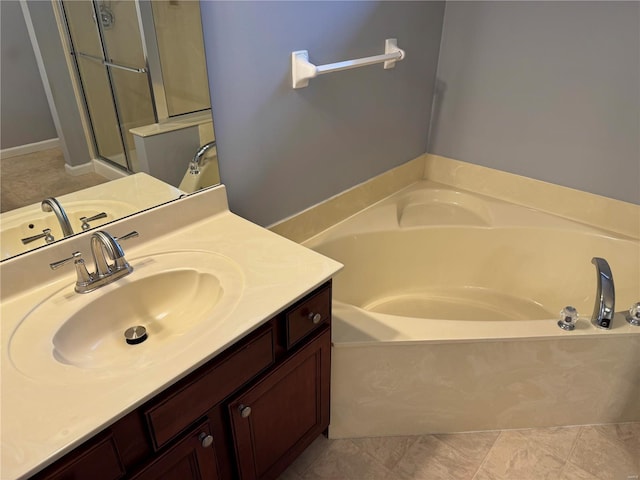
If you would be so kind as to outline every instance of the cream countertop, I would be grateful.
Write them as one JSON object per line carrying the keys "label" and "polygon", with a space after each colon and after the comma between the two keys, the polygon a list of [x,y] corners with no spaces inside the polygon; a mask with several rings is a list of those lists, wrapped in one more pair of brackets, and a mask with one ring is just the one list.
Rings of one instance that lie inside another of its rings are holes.
{"label": "cream countertop", "polygon": [[[208,334],[197,336],[180,355],[162,360],[138,371],[80,381],[75,377],[66,382],[36,380],[24,375],[13,366],[8,347],[12,332],[36,302],[66,287],[72,292],[75,279],[73,268],[52,272],[47,265],[79,249],[87,257],[89,253],[89,234],[82,234],[4,262],[0,266],[2,285],[2,438],[2,457],[1,476],[3,480],[27,477],[49,464],[212,358],[339,271],[340,264],[253,224],[228,211],[224,186],[220,186],[114,223],[105,229],[117,237],[135,229],[141,235],[123,245],[128,259],[174,250],[204,250],[225,256],[240,266],[244,277],[244,288],[241,299],[233,311]],[[164,233],[168,225],[175,225],[176,231]],[[101,295],[98,290],[87,295]]]}

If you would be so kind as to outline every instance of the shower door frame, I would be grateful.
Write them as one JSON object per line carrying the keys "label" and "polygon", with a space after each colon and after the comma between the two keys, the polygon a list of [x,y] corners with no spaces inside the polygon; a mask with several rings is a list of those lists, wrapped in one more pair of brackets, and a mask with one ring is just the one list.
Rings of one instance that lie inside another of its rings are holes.
{"label": "shower door frame", "polygon": [[[155,123],[158,122],[157,100],[154,94],[156,89],[152,86],[147,48],[139,2],[135,0],[136,13],[140,36],[140,43],[142,51],[144,66],[140,68],[134,68],[127,66],[115,64],[108,61],[107,50],[104,39],[103,29],[98,8],[98,0],[90,0],[95,19],[96,33],[98,37],[103,58],[94,57],[77,51],[72,37],[66,12],[63,5],[63,0],[53,0],[57,13],[58,27],[66,42],[65,46],[71,58],[73,74],[73,80],[77,87],[77,91],[80,96],[79,102],[91,134],[90,142],[95,156],[111,165],[128,173],[135,173],[132,164],[123,125],[117,94],[111,69],[118,68],[133,71],[146,75]],[[89,57],[96,61],[102,62],[106,71],[112,101],[118,125],[118,131],[126,166],[120,164],[100,153],[96,137],[93,118],[90,112],[77,56]]]}
{"label": "shower door frame", "polygon": [[[169,115],[169,108],[161,64],[161,60],[160,49],[158,43],[152,3],[153,0],[135,0],[138,14],[139,24],[147,65],[150,84],[154,101],[157,122],[162,123],[175,120],[177,118],[183,119],[199,116],[206,112],[211,113],[210,98],[208,108],[174,115]],[[199,4],[201,0],[197,0]]]}

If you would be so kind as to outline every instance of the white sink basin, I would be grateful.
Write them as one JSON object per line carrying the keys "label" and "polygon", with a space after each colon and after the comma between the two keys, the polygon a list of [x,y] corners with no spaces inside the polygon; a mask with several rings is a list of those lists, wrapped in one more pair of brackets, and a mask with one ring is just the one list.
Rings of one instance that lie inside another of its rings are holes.
{"label": "white sink basin", "polygon": [[[147,365],[168,360],[189,346],[190,340],[220,325],[236,305],[242,292],[244,283],[242,273],[233,261],[221,255],[196,251],[182,251],[165,253],[129,260],[134,269],[131,274],[89,294],[79,294],[74,292],[72,283],[42,301],[24,317],[12,334],[9,344],[9,355],[15,367],[29,377],[43,379],[101,378],[138,372]],[[128,344],[123,334],[129,327],[144,326],[148,335],[147,339],[137,344]]]}

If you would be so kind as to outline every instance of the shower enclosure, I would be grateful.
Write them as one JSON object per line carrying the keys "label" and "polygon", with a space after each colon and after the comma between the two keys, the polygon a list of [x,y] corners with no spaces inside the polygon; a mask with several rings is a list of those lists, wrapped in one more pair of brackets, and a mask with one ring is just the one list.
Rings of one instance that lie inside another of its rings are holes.
{"label": "shower enclosure", "polygon": [[94,0],[86,1],[58,0],[64,30],[68,39],[86,114],[88,118],[97,155],[129,172],[140,171],[137,161],[133,136],[128,132],[132,128],[162,122],[175,117],[210,110],[210,103],[203,44],[199,2],[179,0],[164,1],[146,0]]}

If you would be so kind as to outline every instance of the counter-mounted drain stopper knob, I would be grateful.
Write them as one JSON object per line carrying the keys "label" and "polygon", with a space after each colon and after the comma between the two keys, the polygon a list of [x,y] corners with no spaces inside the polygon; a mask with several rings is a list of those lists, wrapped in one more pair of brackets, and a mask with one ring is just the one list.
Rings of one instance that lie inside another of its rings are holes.
{"label": "counter-mounted drain stopper knob", "polygon": [[138,344],[145,341],[148,337],[148,335],[145,326],[135,326],[127,329],[124,333],[125,339],[128,344],[133,345]]}

